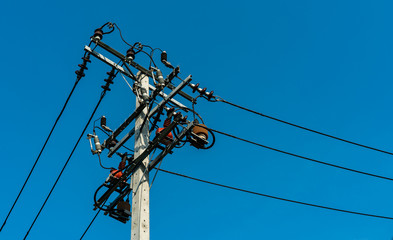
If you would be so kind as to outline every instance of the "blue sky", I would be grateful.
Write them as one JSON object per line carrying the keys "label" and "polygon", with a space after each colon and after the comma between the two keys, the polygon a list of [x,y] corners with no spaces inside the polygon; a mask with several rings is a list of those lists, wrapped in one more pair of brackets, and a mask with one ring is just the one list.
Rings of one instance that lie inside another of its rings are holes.
{"label": "blue sky", "polygon": [[[181,77],[193,74],[193,83],[198,83],[225,99],[270,115],[317,130],[389,151],[393,149],[392,72],[393,35],[392,28],[391,1],[218,1],[161,1],[137,2],[72,1],[3,2],[0,12],[2,25],[1,56],[2,83],[0,98],[2,105],[1,121],[3,134],[1,163],[3,188],[0,200],[0,220],[4,219],[38,154],[75,80],[75,72],[94,29],[109,21],[117,23],[129,42],[139,42],[166,50],[170,63],[181,66]],[[206,185],[159,172],[151,191],[151,239],[275,239],[366,240],[393,239],[393,221],[352,215],[288,203]],[[189,146],[179,149],[165,159],[161,166],[165,169],[224,184],[300,201],[380,215],[392,216],[393,183],[308,162],[217,135],[217,144],[211,150],[197,150]],[[221,103],[210,103],[200,99],[195,107],[209,127],[301,155],[359,170],[392,177],[393,161],[392,156],[349,145],[259,117]],[[109,67],[94,59],[72,98],[33,174],[1,235],[1,239],[22,239],[60,171],[97,101]],[[82,140],[41,215],[27,239],[79,239],[95,213],[92,209],[94,190],[107,178],[108,172],[100,168],[96,156],[92,156],[86,138]],[[105,114],[110,128],[116,128],[135,109],[135,97],[122,79],[118,77],[98,110],[95,119]],[[123,224],[101,214],[83,239],[130,239],[130,224]],[[116,31],[110,35],[105,35],[104,41],[122,52],[128,50]],[[118,159],[104,159],[104,164],[117,166]],[[141,57],[138,62],[145,64],[148,59]]]}

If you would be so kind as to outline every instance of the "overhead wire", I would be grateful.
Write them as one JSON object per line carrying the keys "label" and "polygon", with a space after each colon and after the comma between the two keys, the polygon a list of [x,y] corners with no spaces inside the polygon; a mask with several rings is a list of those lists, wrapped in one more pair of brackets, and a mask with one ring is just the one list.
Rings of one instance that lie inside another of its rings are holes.
{"label": "overhead wire", "polygon": [[31,225],[25,235],[23,239],[25,240],[29,234],[39,216],[46,204],[52,193],[58,182],[70,160],[79,143],[90,123],[101,102],[105,96],[107,91],[105,88],[102,92],[98,102],[95,107],[91,115],[82,132],[76,143],[75,143],[74,147],[71,152],[62,169],[57,178],[50,191],[40,209],[33,221]]}
{"label": "overhead wire", "polygon": [[375,151],[391,155],[393,155],[393,152],[388,151],[366,145],[352,141],[338,137],[325,133],[315,130],[299,125],[283,120],[258,112],[242,106],[233,103],[225,100],[219,97],[216,97],[216,100],[211,100],[209,101],[216,102],[222,102],[227,104],[238,108],[255,114],[269,119],[289,125],[300,129],[315,133],[324,136],[337,140],[344,142],[361,147]]}
{"label": "overhead wire", "polygon": [[386,180],[393,181],[393,178],[383,176],[366,172],[353,169],[325,162],[311,158],[292,153],[278,149],[271,147],[252,141],[235,136],[224,132],[209,128],[205,127],[203,127],[214,132],[245,142],[264,148],[278,152],[295,157],[310,161],[329,166],[337,168],[344,170],[361,174],[369,176]]}
{"label": "overhead wire", "polygon": [[[99,208],[97,212],[93,218],[90,222],[89,224],[82,235],[80,239],[81,240],[82,240],[89,229],[90,229],[91,225],[92,225],[99,214],[101,210],[101,208]],[[105,200],[103,204],[105,204],[107,200]]]}
{"label": "overhead wire", "polygon": [[325,206],[316,204],[309,203],[301,201],[293,200],[266,194],[248,190],[217,183],[201,179],[185,175],[162,169],[158,169],[158,171],[161,171],[170,174],[189,179],[221,187],[229,189],[247,193],[265,197],[278,200],[294,203],[323,209],[335,211],[352,214],[365,216],[383,219],[392,220],[393,220],[393,217],[378,215],[353,211],[342,209]]}
{"label": "overhead wire", "polygon": [[[3,223],[0,229],[0,233],[1,232],[5,225],[19,198],[25,187],[41,156],[52,134],[68,103],[75,89],[82,77],[78,76],[66,100],[62,108],[53,125],[36,159],[24,183],[18,194]],[[84,58],[85,58],[87,53],[85,51]],[[98,46],[96,44],[93,50]],[[90,42],[89,45],[90,46],[92,42]]]}

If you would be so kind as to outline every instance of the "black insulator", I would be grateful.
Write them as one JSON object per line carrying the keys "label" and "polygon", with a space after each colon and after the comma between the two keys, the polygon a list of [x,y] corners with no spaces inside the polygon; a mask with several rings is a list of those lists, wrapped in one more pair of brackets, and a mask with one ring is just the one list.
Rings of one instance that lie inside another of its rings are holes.
{"label": "black insulator", "polygon": [[82,69],[86,70],[89,69],[85,66],[87,65],[82,64],[78,64],[78,66]]}
{"label": "black insulator", "polygon": [[113,78],[107,78],[109,79],[105,79],[103,80],[109,84],[113,84],[114,83],[112,79]]}
{"label": "black insulator", "polygon": [[94,33],[93,38],[97,40],[102,40],[103,36],[103,32],[101,28],[97,28],[99,29],[96,29]]}
{"label": "black insulator", "polygon": [[198,88],[199,87],[199,83],[195,84],[190,84],[191,88],[192,88],[192,92],[195,93],[195,92]]}
{"label": "black insulator", "polygon": [[166,51],[163,51],[161,54],[161,62],[166,61],[167,61],[167,55]]}
{"label": "black insulator", "polygon": [[129,48],[131,49],[127,50],[126,57],[128,60],[134,60],[135,58],[135,50],[134,52],[133,48]]}
{"label": "black insulator", "polygon": [[114,70],[110,70],[112,71],[107,72],[107,76],[108,75],[111,77],[115,77],[115,73]]}
{"label": "black insulator", "polygon": [[168,118],[172,116],[175,109],[172,107],[171,108],[167,110],[167,114]]}
{"label": "black insulator", "polygon": [[204,95],[207,89],[208,88],[202,88],[204,89],[199,90],[201,89],[198,89],[198,92],[202,95]]}
{"label": "black insulator", "polygon": [[106,117],[104,116],[102,116],[100,120],[100,125],[102,126],[106,126]]}
{"label": "black insulator", "polygon": [[107,91],[111,91],[112,90],[108,87],[110,86],[104,85],[103,85],[100,87]]}
{"label": "black insulator", "polygon": [[83,71],[84,70],[78,70],[74,72],[78,75],[76,76],[83,77],[85,76],[85,75]]}
{"label": "black insulator", "polygon": [[206,96],[208,97],[209,101],[213,96],[214,91],[212,91],[206,94]]}
{"label": "black insulator", "polygon": [[87,62],[91,63],[90,56],[91,55],[86,55],[88,56],[82,57],[82,58],[84,62],[84,64]]}

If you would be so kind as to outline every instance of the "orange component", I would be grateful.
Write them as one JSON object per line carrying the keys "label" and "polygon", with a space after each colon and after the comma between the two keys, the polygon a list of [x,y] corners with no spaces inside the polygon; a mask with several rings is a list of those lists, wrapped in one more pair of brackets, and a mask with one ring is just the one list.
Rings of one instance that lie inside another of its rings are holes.
{"label": "orange component", "polygon": [[[169,133],[166,137],[161,140],[161,143],[166,145],[170,144],[172,139],[173,139],[173,136],[172,132],[169,132]],[[156,134],[158,134],[166,128],[159,128],[156,130]]]}
{"label": "orange component", "polygon": [[197,125],[193,127],[192,131],[197,135],[203,139],[206,140],[208,139],[208,130],[205,128],[203,127],[207,127],[205,125],[201,124],[199,124],[200,126]]}
{"label": "orange component", "polygon": [[112,176],[116,178],[120,178],[123,174],[122,172],[117,170],[118,169],[112,169],[111,172]]}
{"label": "orange component", "polygon": [[[167,145],[171,143],[171,140],[173,140],[173,136],[172,132],[169,132],[169,133],[166,137],[161,140],[161,143],[165,145]],[[171,118],[167,118],[164,122],[164,127],[162,128],[158,128],[156,131],[156,135],[163,131],[165,128],[169,126],[171,122]]]}

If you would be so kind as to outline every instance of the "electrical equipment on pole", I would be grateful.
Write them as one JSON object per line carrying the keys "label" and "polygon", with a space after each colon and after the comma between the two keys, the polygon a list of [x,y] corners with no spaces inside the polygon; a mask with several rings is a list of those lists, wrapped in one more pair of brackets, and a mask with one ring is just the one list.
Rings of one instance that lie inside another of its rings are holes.
{"label": "electrical equipment on pole", "polygon": [[[207,93],[206,88],[201,89],[198,84],[191,84],[192,76],[190,75],[183,79],[179,77],[180,67],[174,67],[168,60],[168,52],[136,42],[132,45],[124,40],[117,25],[113,23],[107,23],[95,30],[91,40],[96,46],[95,47],[85,46],[84,50],[88,54],[97,58],[113,68],[113,71],[108,73],[109,77],[107,83],[111,83],[114,69],[125,77],[133,81],[133,91],[136,96],[136,108],[124,122],[117,128],[110,128],[107,124],[107,118],[104,116],[100,118],[100,127],[93,125],[93,134],[88,134],[92,154],[98,156],[101,167],[101,157],[105,151],[109,159],[115,156],[119,157],[119,163],[117,167],[108,168],[109,174],[95,192],[94,197],[94,210],[99,209],[111,217],[125,224],[132,217],[132,231],[131,235],[133,240],[149,239],[149,172],[169,154],[173,153],[174,149],[182,147],[187,143],[198,149],[207,149],[213,146],[215,142],[214,134],[205,126],[202,118],[195,110],[195,105],[199,97],[209,99],[214,98],[213,91]],[[112,33],[117,27],[122,40],[128,45],[128,49],[123,54],[103,42],[104,35]],[[147,56],[150,62],[149,67],[145,69],[135,61],[142,55]],[[164,69],[160,69],[154,61],[154,51],[161,51],[160,59]],[[133,153],[125,145],[132,136],[135,136],[135,147]],[[180,96],[192,105],[191,109],[173,98]],[[107,135],[101,142],[95,128],[98,128]],[[183,90],[189,86],[192,93],[199,92],[198,96],[192,97]],[[125,132],[129,125],[135,121],[135,127]],[[109,58],[100,53],[97,49],[102,50],[111,57]],[[160,126],[161,118],[166,113],[165,121]],[[168,75],[164,78],[163,70],[169,71]],[[179,84],[175,83],[174,79],[180,79]],[[168,94],[164,93],[165,88],[169,90]],[[109,30],[107,32],[103,31],[106,26]],[[124,147],[129,151],[121,151]],[[129,206],[131,200],[133,207]],[[150,49],[150,54],[145,50]]]}

